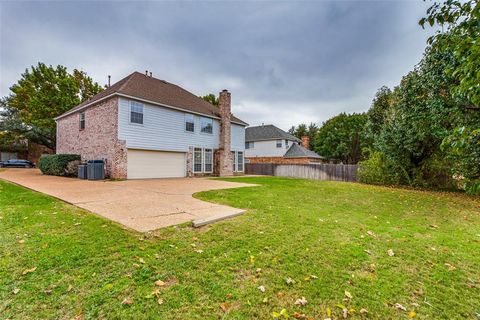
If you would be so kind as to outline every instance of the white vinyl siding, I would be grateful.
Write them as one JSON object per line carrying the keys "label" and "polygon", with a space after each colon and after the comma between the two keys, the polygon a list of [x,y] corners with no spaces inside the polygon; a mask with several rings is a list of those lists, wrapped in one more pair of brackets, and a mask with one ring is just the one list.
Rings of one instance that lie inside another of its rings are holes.
{"label": "white vinyl siding", "polygon": [[[277,140],[268,140],[264,141],[254,141],[254,148],[246,149],[245,152],[245,157],[249,158],[252,157],[280,157],[284,156],[288,149],[288,148],[277,148],[276,145]],[[289,140],[289,148],[295,142],[293,140]]]}
{"label": "white vinyl siding", "polygon": [[[129,122],[129,116],[130,108],[128,99],[119,98],[119,118],[118,139],[126,141],[126,148],[158,150],[188,152],[189,146],[214,149],[218,149],[219,145],[219,121],[213,118],[213,134],[203,134],[197,129],[193,133],[185,130],[185,112],[180,111],[164,107],[152,105],[144,103],[143,112],[144,117],[143,125],[136,125]],[[200,128],[200,116],[194,115],[195,128]],[[240,151],[245,147],[242,145]]]}
{"label": "white vinyl siding", "polygon": [[127,155],[127,179],[161,178],[184,177],[186,170],[186,153],[174,152],[151,151],[145,150],[135,150],[129,149]]}

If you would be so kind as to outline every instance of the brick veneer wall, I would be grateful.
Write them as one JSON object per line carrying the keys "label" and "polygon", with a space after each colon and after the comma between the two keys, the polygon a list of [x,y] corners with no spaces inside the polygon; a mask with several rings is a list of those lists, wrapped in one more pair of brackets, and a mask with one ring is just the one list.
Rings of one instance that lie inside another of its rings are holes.
{"label": "brick veneer wall", "polygon": [[109,178],[127,179],[127,151],[125,141],[118,139],[118,97],[113,97],[109,99],[82,110],[85,112],[85,129],[79,130],[79,116],[80,112],[76,112],[63,118],[57,120],[57,153],[81,154],[82,160],[107,159],[106,174]]}
{"label": "brick veneer wall", "polygon": [[228,176],[233,175],[233,159],[231,153],[231,94],[227,90],[223,90],[219,95],[219,102],[220,124],[219,149],[215,154],[218,160],[218,165],[215,173],[221,176]]}
{"label": "brick veneer wall", "polygon": [[247,157],[246,159],[251,163],[265,163],[286,164],[308,164],[313,162],[318,163],[322,163],[321,159],[315,158],[302,157],[298,158],[294,158],[274,157]]}

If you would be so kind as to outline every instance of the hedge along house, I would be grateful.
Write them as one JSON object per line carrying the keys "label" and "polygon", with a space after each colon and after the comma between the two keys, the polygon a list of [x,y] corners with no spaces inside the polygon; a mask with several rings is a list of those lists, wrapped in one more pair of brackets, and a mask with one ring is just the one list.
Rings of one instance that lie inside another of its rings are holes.
{"label": "hedge along house", "polygon": [[108,177],[124,179],[187,177],[198,175],[214,175],[225,176],[244,173],[245,122],[231,114],[231,95],[226,89],[219,93],[220,106],[216,107],[178,86],[142,73],[134,72],[83,103],[56,118],[57,128],[57,153],[79,154],[83,160],[104,159],[106,163],[106,173]]}

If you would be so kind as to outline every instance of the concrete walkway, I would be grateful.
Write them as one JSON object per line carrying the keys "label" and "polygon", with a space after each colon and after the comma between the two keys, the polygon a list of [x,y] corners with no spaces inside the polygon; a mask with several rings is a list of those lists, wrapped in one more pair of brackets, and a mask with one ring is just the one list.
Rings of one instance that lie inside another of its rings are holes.
{"label": "concrete walkway", "polygon": [[196,220],[201,224],[206,221],[238,215],[244,210],[202,201],[192,197],[193,193],[210,190],[254,186],[250,184],[229,182],[199,178],[155,179],[116,181],[93,181],[42,175],[38,169],[15,169],[11,168],[0,172],[0,178],[55,197],[85,209],[138,231],[143,232]]}

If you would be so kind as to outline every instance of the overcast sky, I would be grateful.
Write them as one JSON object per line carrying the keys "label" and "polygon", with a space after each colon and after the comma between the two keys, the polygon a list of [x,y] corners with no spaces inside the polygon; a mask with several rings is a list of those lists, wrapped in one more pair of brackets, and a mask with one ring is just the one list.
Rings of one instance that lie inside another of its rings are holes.
{"label": "overcast sky", "polygon": [[60,1],[39,2],[4,2],[0,1],[0,95],[4,96],[10,93],[8,88],[19,79],[20,75],[26,68],[39,62],[85,70],[97,83],[105,84],[110,73],[113,83],[134,71],[151,71],[155,77],[177,84],[197,95],[217,93],[225,88],[232,92],[233,113],[252,125],[273,124],[285,129],[303,122],[321,122],[341,112],[362,112],[367,110],[377,89],[383,85],[394,86],[421,58],[428,37],[433,30],[423,30],[417,23],[431,3],[420,1],[325,1],[299,2],[274,1],[254,2],[82,2]]}

